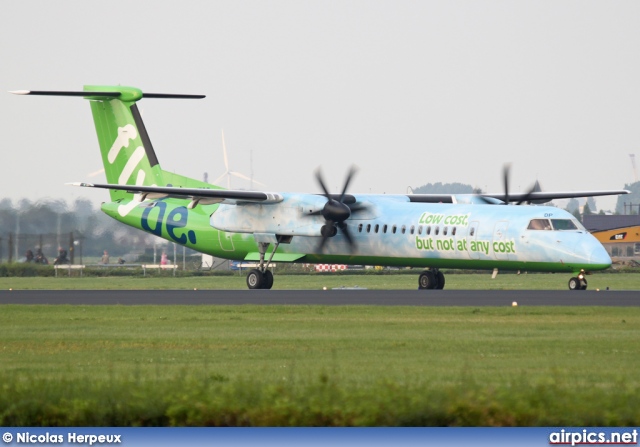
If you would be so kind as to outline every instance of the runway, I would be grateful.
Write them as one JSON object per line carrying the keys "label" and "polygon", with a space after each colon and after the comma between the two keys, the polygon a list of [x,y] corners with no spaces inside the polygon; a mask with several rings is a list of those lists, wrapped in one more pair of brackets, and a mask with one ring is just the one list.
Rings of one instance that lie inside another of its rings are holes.
{"label": "runway", "polygon": [[420,306],[511,306],[514,301],[521,306],[640,306],[640,293],[636,291],[533,291],[526,290],[506,291],[421,290],[216,290],[22,290],[12,291],[2,290],[0,294],[0,304],[57,305],[333,305]]}

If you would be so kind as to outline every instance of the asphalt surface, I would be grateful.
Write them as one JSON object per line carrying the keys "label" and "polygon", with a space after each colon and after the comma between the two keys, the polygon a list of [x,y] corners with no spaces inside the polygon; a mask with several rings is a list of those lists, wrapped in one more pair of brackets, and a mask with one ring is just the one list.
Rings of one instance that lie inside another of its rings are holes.
{"label": "asphalt surface", "polygon": [[410,290],[205,290],[16,290],[12,291],[4,290],[0,292],[0,304],[97,305],[246,305],[250,304],[269,305],[368,305],[401,306],[511,306],[514,301],[520,306],[640,306],[640,291],[531,291],[527,290],[507,291]]}

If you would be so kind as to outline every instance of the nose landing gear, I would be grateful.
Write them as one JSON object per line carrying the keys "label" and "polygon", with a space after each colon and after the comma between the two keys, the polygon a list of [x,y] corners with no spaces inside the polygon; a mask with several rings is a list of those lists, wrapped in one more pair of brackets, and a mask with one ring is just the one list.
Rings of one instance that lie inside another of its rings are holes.
{"label": "nose landing gear", "polygon": [[585,273],[582,269],[579,274],[575,277],[570,278],[570,279],[568,283],[569,290],[586,290],[587,288],[587,281],[585,277]]}

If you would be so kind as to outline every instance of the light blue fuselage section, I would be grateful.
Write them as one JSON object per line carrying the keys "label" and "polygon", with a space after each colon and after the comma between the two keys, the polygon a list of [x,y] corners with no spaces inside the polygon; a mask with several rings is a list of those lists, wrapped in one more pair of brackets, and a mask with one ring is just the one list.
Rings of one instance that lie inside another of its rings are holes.
{"label": "light blue fuselage section", "polygon": [[[240,232],[253,239],[255,234],[266,235],[291,236],[289,243],[281,243],[276,252],[305,255],[295,261],[308,262],[433,267],[561,271],[597,270],[607,268],[612,262],[601,244],[578,223],[572,215],[561,209],[545,206],[509,206],[503,205],[420,203],[410,202],[407,196],[378,196],[357,195],[357,205],[367,207],[361,211],[354,211],[346,222],[354,243],[352,248],[341,231],[328,240],[320,253],[320,228],[325,222],[323,216],[313,213],[322,208],[326,199],[321,196],[302,194],[283,194],[284,200],[276,204],[221,205],[211,216],[211,226],[224,231]],[[531,219],[569,219],[579,227],[574,230],[527,230]],[[256,259],[257,252],[246,253],[244,259]],[[220,254],[227,258],[232,254],[228,252]]]}

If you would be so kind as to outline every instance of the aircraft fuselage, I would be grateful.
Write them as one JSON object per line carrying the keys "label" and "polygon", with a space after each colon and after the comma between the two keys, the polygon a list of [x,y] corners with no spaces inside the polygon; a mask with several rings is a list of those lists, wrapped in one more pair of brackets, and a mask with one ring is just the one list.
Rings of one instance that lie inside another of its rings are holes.
{"label": "aircraft fuselage", "polygon": [[[311,214],[323,204],[324,197],[310,194],[283,194],[283,202],[270,204],[226,205],[206,205],[188,209],[186,200],[166,199],[142,202],[133,208],[122,203],[104,204],[103,209],[113,217],[123,222],[169,240],[221,258],[240,260],[259,260],[259,236],[282,240],[273,260],[281,262],[330,263],[419,267],[574,272],[607,269],[611,261],[603,246],[577,222],[574,216],[561,209],[545,206],[512,206],[412,203],[403,196],[378,196],[356,195],[358,203],[365,204],[367,209],[353,213],[346,223],[354,242],[353,248],[341,232],[335,235],[319,250],[320,230],[325,218]],[[123,216],[117,212],[119,207],[129,212]],[[530,228],[535,219],[540,229]]]}

